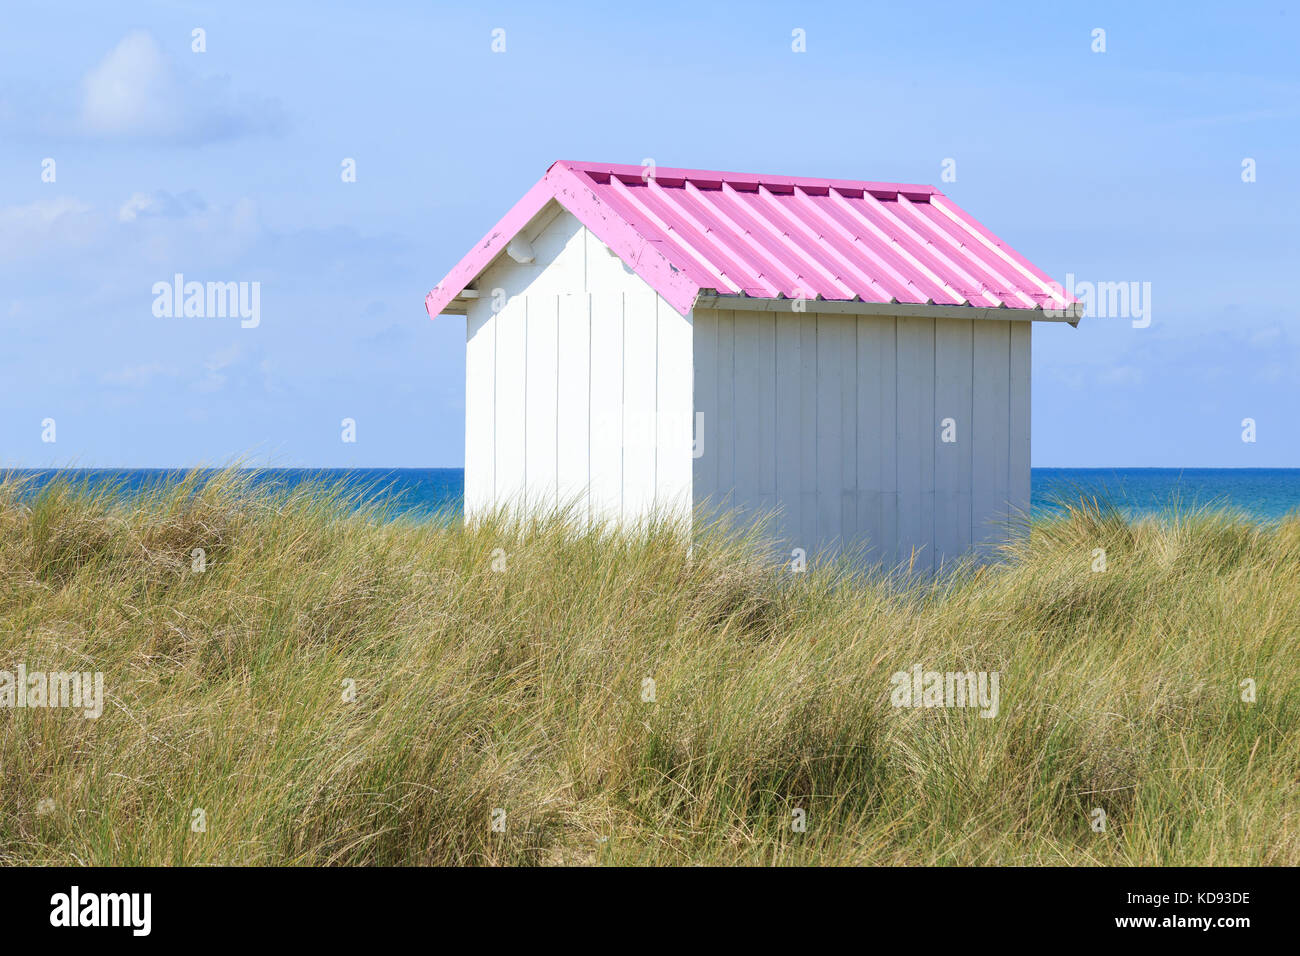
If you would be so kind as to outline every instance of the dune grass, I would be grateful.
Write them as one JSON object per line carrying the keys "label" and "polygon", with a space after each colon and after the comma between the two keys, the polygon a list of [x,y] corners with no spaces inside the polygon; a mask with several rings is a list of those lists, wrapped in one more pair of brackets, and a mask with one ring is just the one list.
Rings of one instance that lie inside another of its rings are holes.
{"label": "dune grass", "polygon": [[[182,481],[126,501],[59,480],[35,495],[14,478],[0,480],[0,669],[103,671],[106,703],[98,720],[64,708],[0,710],[0,863],[33,864],[1300,864],[1300,518],[1264,527],[1220,511],[1134,524],[1089,501],[1042,522],[997,565],[904,584],[828,562],[797,575],[769,563],[758,535],[702,529],[688,552],[681,529],[662,522],[637,537],[606,531],[574,536],[562,520],[410,523],[353,504],[337,489],[260,490],[236,471]],[[891,675],[919,664],[926,670],[999,672],[1000,710],[891,707]],[[1246,678],[1258,689],[1254,703],[1241,700]],[[1105,549],[1106,571],[1093,571],[1096,548]]]}

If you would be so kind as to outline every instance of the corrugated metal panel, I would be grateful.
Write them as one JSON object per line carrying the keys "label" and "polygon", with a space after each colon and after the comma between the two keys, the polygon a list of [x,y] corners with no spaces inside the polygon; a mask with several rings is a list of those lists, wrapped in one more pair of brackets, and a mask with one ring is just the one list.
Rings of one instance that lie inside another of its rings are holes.
{"label": "corrugated metal panel", "polygon": [[443,309],[504,249],[506,243],[551,197],[559,201],[680,312],[687,313],[700,292],[750,297],[921,304],[1031,310],[1064,309],[1077,301],[1042,272],[930,186],[786,177],[661,168],[650,172],[638,166],[559,162],[431,294],[425,303],[433,316]]}

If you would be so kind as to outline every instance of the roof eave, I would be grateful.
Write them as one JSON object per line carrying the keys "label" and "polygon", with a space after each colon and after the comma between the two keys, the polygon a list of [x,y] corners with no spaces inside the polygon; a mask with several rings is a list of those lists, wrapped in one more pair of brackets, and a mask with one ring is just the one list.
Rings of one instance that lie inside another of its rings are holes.
{"label": "roof eave", "polygon": [[1076,327],[1082,316],[1082,305],[1076,302],[1058,310],[1015,308],[997,308],[929,303],[873,302],[852,300],[770,298],[702,291],[695,299],[694,309],[732,309],[749,311],[790,312],[806,311],[837,314],[973,319],[1012,321],[1039,321],[1064,322]]}

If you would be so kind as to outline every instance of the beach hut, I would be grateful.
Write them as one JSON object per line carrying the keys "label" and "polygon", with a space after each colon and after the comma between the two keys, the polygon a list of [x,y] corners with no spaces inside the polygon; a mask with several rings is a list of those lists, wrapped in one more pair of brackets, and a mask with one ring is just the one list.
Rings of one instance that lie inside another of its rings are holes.
{"label": "beach hut", "polygon": [[1033,321],[1079,322],[1079,305],[1050,278],[933,187],[559,161],[425,298],[427,311],[467,316],[465,511],[468,519],[495,507],[569,505],[580,518],[633,523],[653,512],[696,515],[725,508],[742,517],[775,512],[774,532],[789,552],[849,548],[888,565],[907,561],[924,570],[971,552],[989,554],[1028,507],[1030,483],[1030,341]]}

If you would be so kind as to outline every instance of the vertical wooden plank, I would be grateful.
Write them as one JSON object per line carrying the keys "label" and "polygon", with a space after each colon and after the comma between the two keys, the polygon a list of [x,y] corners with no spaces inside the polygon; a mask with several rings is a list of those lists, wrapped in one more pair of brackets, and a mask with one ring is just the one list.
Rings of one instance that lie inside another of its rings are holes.
{"label": "vertical wooden plank", "polygon": [[776,488],[777,397],[776,392],[776,325],[781,319],[781,314],[772,312],[755,312],[756,353],[754,358],[758,383],[757,414],[758,467],[757,475],[759,510],[768,518],[777,507]]}
{"label": "vertical wooden plank", "polygon": [[734,468],[735,494],[733,504],[738,521],[751,522],[759,508],[761,447],[759,438],[760,418],[760,376],[767,370],[760,368],[760,328],[764,314],[737,310],[733,315],[735,387]]}
{"label": "vertical wooden plank", "polygon": [[896,456],[897,428],[895,403],[896,321],[893,317],[859,316],[857,345],[859,376],[857,403],[857,455],[859,482],[859,515],[860,533],[866,545],[864,557],[870,562],[892,567],[896,557],[897,529]]}
{"label": "vertical wooden plank", "polygon": [[779,533],[783,549],[787,552],[796,545],[801,526],[801,388],[802,372],[801,343],[801,324],[798,317],[780,312],[775,314],[775,399],[776,421],[775,449],[776,465],[776,498],[779,511]]}
{"label": "vertical wooden plank", "polygon": [[[858,382],[855,418],[857,428],[856,449],[858,484],[858,527],[859,543],[868,562],[881,562],[881,527],[882,489],[881,472],[882,444],[879,432],[881,396],[880,353],[883,343],[884,320],[873,316],[858,316],[856,338]],[[893,428],[888,436],[893,441]]]}
{"label": "vertical wooden plank", "polygon": [[897,389],[898,453],[898,560],[922,572],[932,570],[934,565],[934,452],[937,430],[934,412],[934,320],[929,318],[899,317],[897,325],[898,347]]}
{"label": "vertical wooden plank", "polygon": [[973,321],[974,370],[972,412],[973,461],[972,466],[972,528],[974,549],[981,558],[988,559],[995,555],[998,544],[1005,540],[1005,526],[1010,496],[1009,470],[1010,454],[1010,321]]}
{"label": "vertical wooden plank", "polygon": [[656,292],[643,284],[638,288],[631,289],[625,294],[624,331],[624,485],[622,515],[631,522],[648,516],[653,509],[655,490],[657,421],[657,339]]}
{"label": "vertical wooden plank", "polygon": [[1013,518],[1022,518],[1028,514],[1030,502],[1031,434],[1031,323],[1027,321],[1014,321],[1010,323],[1009,430],[1010,453],[1009,464],[1009,508]]}
{"label": "vertical wooden plank", "polygon": [[879,358],[880,390],[880,416],[878,430],[882,444],[880,465],[882,506],[881,523],[882,560],[887,567],[893,567],[899,561],[898,530],[899,503],[898,480],[897,403],[898,395],[898,346],[897,319],[892,317],[883,321]]}
{"label": "vertical wooden plank", "polygon": [[818,544],[818,431],[817,426],[818,404],[818,342],[817,315],[813,313],[795,313],[790,320],[799,322],[800,332],[800,413],[799,436],[800,488],[800,518],[797,539],[792,545],[803,549],[811,556]]}
{"label": "vertical wooden plank", "polygon": [[919,406],[921,389],[919,376],[923,355],[923,347],[920,336],[925,320],[900,316],[897,320],[897,409],[896,434],[898,495],[897,552],[898,560],[905,565],[912,559],[920,533],[920,514],[922,490],[922,440],[929,437],[929,415],[921,418]]}
{"label": "vertical wooden plank", "polygon": [[591,471],[590,496],[593,519],[616,522],[621,517],[623,481],[623,414],[624,392],[623,370],[624,338],[624,303],[622,293],[600,292],[591,295],[591,381],[590,398],[591,422]]}
{"label": "vertical wooden plank", "polygon": [[840,500],[842,487],[842,369],[840,353],[843,347],[842,329],[846,317],[819,313],[816,318],[818,380],[817,385],[817,546],[819,550],[837,551],[842,539]]}
{"label": "vertical wooden plank", "polygon": [[590,296],[584,292],[559,296],[558,304],[558,368],[557,496],[561,507],[571,508],[574,517],[584,523],[589,517],[590,447],[590,417],[589,398],[591,366],[590,359]]}
{"label": "vertical wooden plank", "polygon": [[692,506],[703,508],[706,516],[718,508],[718,443],[716,437],[718,421],[717,395],[718,313],[713,310],[698,310],[692,313],[693,369],[693,402],[696,420],[692,424],[694,439],[698,446],[698,457],[693,459],[692,474]]}
{"label": "vertical wooden plank", "polygon": [[973,322],[967,319],[937,319],[935,323],[935,429],[933,434],[935,453],[935,560],[939,563],[961,559],[970,552],[972,527],[971,496],[973,430],[972,426]]}
{"label": "vertical wooden plank", "polygon": [[551,512],[557,505],[557,492],[558,332],[557,321],[558,295],[528,295],[526,339],[526,393],[527,421],[525,437],[525,481],[528,507],[543,512]]}
{"label": "vertical wooden plank", "polygon": [[899,546],[898,393],[898,318],[891,317],[882,321],[880,331],[879,368],[880,382],[879,393],[880,415],[877,427],[880,443],[880,466],[881,498],[880,533],[882,561],[886,567],[895,567],[901,556]]}
{"label": "vertical wooden plank", "polygon": [[491,508],[494,483],[495,325],[490,302],[480,300],[470,308],[467,317],[464,510],[467,520]]}
{"label": "vertical wooden plank", "polygon": [[862,542],[858,513],[859,485],[857,467],[857,414],[859,378],[856,316],[839,316],[841,379],[840,410],[840,533],[844,546],[858,548]]}
{"label": "vertical wooden plank", "polygon": [[728,510],[735,508],[735,360],[734,315],[731,310],[720,310],[717,314],[717,426],[715,430],[715,439],[718,445],[717,505]]}
{"label": "vertical wooden plank", "polygon": [[496,408],[495,477],[494,500],[499,507],[517,508],[524,502],[526,453],[525,438],[527,422],[526,387],[527,368],[526,337],[528,298],[517,294],[508,298],[496,318]]}
{"label": "vertical wooden plank", "polygon": [[691,507],[693,406],[692,331],[690,319],[679,314],[661,297],[656,296],[657,346],[657,433],[655,507],[662,514],[689,516]]}

